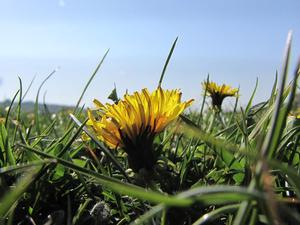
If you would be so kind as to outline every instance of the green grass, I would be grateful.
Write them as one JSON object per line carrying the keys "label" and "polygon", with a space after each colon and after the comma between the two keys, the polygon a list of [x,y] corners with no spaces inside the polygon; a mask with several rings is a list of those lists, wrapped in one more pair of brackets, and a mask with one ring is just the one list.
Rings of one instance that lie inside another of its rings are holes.
{"label": "green grass", "polygon": [[[297,81],[299,74],[299,65],[290,78],[291,82],[287,84],[289,59],[291,46],[291,35],[289,35],[281,72],[267,102],[253,106],[253,100],[259,83],[253,84],[254,91],[245,108],[238,108],[238,97],[234,108],[230,111],[217,113],[205,105],[209,101],[205,96],[198,110],[188,111],[179,118],[177,123],[171,125],[155,139],[155,150],[159,157],[152,172],[142,171],[135,173],[129,168],[126,155],[122,150],[111,150],[86,129],[85,124],[87,115],[80,101],[106,57],[107,51],[85,86],[74,109],[61,111],[53,117],[44,103],[44,111],[39,110],[39,96],[43,83],[40,87],[36,97],[36,106],[33,113],[22,112],[22,102],[24,98],[21,79],[19,89],[16,93],[8,110],[0,109],[0,115],[5,121],[0,123],[0,224],[163,224],[198,224],[250,225],[259,224],[300,224],[300,145],[300,119],[289,117],[297,89]],[[167,66],[176,45],[177,38],[172,46],[158,84],[162,86]],[[81,134],[85,130],[92,139],[87,142],[82,141]],[[117,92],[115,88],[110,98],[117,101]],[[52,72],[45,80],[51,78]]]}

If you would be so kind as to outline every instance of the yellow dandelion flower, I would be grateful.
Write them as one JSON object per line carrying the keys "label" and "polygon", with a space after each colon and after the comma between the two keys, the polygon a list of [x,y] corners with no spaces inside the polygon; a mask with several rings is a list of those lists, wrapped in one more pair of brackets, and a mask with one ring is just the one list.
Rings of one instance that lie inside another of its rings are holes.
{"label": "yellow dandelion flower", "polygon": [[153,149],[153,143],[155,135],[160,132],[169,124],[173,121],[191,104],[193,100],[190,100],[186,102],[181,102],[181,92],[178,90],[164,90],[159,88],[151,93],[146,89],[144,89],[140,92],[135,92],[131,95],[127,94],[117,103],[104,105],[97,100],[93,100],[97,110],[88,110],[88,115],[89,119],[87,123],[94,131],[98,139],[100,139],[112,148],[122,148],[127,152],[130,167],[135,171],[137,171],[142,168],[150,169],[153,167],[155,160]]}
{"label": "yellow dandelion flower", "polygon": [[224,99],[224,98],[229,97],[233,97],[238,95],[238,89],[236,88],[232,88],[231,86],[223,84],[224,85],[219,85],[214,82],[207,81],[202,83],[203,89],[207,91],[207,95],[211,97],[212,99],[212,104],[217,110],[221,110],[221,106]]}

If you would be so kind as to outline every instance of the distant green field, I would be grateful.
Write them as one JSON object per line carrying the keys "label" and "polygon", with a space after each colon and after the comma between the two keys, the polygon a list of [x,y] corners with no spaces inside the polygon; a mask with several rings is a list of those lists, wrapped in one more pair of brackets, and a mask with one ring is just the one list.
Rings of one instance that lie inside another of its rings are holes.
{"label": "distant green field", "polygon": [[[257,83],[246,107],[239,107],[239,90],[226,85],[218,85],[210,81],[210,76],[203,83],[203,101],[195,111],[189,108],[193,101],[182,102],[180,90],[164,90],[163,79],[176,42],[172,46],[156,90],[139,90],[135,93],[129,93],[121,98],[115,88],[109,97],[111,103],[105,105],[95,100],[95,109],[84,109],[81,99],[105,59],[106,53],[84,88],[76,106],[65,108],[50,108],[45,104],[39,102],[39,92],[35,103],[28,108],[22,101],[25,93],[20,79],[20,88],[12,100],[0,110],[0,224],[107,224],[198,225],[202,224],[235,225],[276,224],[300,224],[300,135],[300,112],[292,109],[297,89],[297,81],[300,73],[299,66],[290,74],[288,70],[291,42],[288,38],[282,71],[277,75],[270,98],[265,102],[253,106]],[[222,100],[228,97],[236,100],[236,104],[231,110],[222,111]]]}

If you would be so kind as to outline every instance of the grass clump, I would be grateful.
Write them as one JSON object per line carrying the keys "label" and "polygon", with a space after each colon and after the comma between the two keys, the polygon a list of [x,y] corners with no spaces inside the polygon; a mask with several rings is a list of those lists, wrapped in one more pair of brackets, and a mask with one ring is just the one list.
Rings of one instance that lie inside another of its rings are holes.
{"label": "grass clump", "polygon": [[[238,109],[238,90],[224,87],[219,94],[235,97],[237,105],[230,111],[222,112],[221,101],[212,101],[212,107],[205,107],[206,98],[213,98],[213,86],[204,85],[204,95],[200,110],[181,112],[189,106],[190,102],[181,103],[179,91],[169,92],[162,89],[162,83],[168,63],[176,44],[176,39],[168,56],[156,91],[150,94],[144,90],[142,94],[125,95],[123,99],[119,99],[115,88],[110,96],[116,103],[106,106],[97,102],[97,111],[87,113],[81,105],[81,100],[86,90],[99,69],[108,52],[106,52],[84,89],[75,108],[61,111],[52,116],[45,103],[43,112],[39,108],[39,88],[34,112],[30,113],[22,111],[23,95],[22,82],[8,109],[0,111],[0,224],[183,224],[222,224],[226,225],[253,224],[300,224],[299,203],[300,186],[299,121],[298,113],[291,113],[296,92],[299,73],[299,64],[292,76],[291,83],[286,84],[291,43],[291,36],[289,35],[284,59],[283,68],[278,85],[276,80],[270,97],[266,102],[252,106],[257,84],[245,108]],[[204,84],[214,83],[207,80]],[[231,90],[230,95],[225,90]]]}

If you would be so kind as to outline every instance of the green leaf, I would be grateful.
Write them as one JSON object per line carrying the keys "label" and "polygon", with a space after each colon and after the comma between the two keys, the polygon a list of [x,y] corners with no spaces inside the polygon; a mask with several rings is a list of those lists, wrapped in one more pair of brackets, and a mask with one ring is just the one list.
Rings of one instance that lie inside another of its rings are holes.
{"label": "green leaf", "polygon": [[108,97],[108,99],[112,100],[114,103],[118,103],[120,99],[119,98],[117,94],[117,92],[116,85]]}
{"label": "green leaf", "polygon": [[15,165],[16,163],[15,158],[13,153],[13,149],[12,149],[10,144],[9,139],[7,132],[7,131],[4,124],[2,123],[0,123],[0,148],[2,152],[5,152],[6,164],[4,165]]}
{"label": "green leaf", "polygon": [[4,196],[0,201],[0,218],[5,218],[7,215],[12,206],[17,202],[22,195],[27,189],[30,185],[34,179],[35,175],[37,174],[41,167],[42,166],[37,166],[36,168],[32,169],[25,174],[16,185],[13,189],[12,189],[6,194]]}

